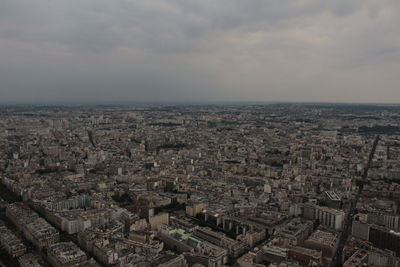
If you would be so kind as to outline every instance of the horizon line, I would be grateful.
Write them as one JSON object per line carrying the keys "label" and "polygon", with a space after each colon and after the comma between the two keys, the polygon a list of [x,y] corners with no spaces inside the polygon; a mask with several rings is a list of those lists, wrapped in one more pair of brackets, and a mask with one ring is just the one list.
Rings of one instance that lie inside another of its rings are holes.
{"label": "horizon line", "polygon": [[0,106],[13,105],[29,105],[40,106],[44,105],[49,106],[55,106],[66,105],[71,106],[88,105],[92,106],[107,105],[203,105],[227,105],[231,104],[236,105],[257,105],[280,104],[308,104],[341,105],[400,105],[400,102],[363,102],[329,101],[250,101],[229,101],[213,100],[197,101],[193,100],[187,101],[182,100],[176,101],[163,100],[155,101],[147,101],[143,100],[141,101],[0,101]]}

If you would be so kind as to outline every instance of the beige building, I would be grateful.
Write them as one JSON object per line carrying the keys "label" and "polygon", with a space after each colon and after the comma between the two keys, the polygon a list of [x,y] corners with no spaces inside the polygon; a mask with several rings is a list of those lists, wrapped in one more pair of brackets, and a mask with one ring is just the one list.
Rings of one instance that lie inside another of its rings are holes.
{"label": "beige building", "polygon": [[49,262],[55,267],[69,267],[78,264],[87,260],[86,254],[81,250],[72,242],[61,242],[49,246],[47,251],[48,257]]}
{"label": "beige building", "polygon": [[336,235],[328,232],[317,230],[304,242],[304,247],[322,251],[324,257],[333,257],[336,251],[339,241],[339,240]]}
{"label": "beige building", "polygon": [[303,216],[308,219],[315,220],[319,220],[319,221],[322,225],[327,226],[336,230],[341,230],[343,227],[345,216],[345,212],[340,210],[332,209],[333,208],[324,207],[313,204],[305,204],[304,207]]}
{"label": "beige building", "polygon": [[16,236],[9,230],[1,230],[0,233],[0,240],[1,244],[7,252],[12,258],[18,257],[22,255],[26,252],[26,247],[20,239]]}

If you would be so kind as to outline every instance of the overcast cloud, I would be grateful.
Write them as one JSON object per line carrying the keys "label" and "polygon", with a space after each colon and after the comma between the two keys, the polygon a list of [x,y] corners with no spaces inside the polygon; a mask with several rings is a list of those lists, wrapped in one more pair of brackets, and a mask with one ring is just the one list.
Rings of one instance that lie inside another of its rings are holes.
{"label": "overcast cloud", "polygon": [[0,0],[0,101],[305,101],[354,102],[400,102],[400,0],[337,0],[333,1],[309,0],[81,0]]}

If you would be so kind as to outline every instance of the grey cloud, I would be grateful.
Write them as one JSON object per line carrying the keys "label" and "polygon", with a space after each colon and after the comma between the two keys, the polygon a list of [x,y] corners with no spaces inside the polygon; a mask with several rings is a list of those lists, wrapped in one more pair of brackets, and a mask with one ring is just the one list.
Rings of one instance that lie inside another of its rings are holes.
{"label": "grey cloud", "polygon": [[1,15],[0,34],[6,37],[20,39],[24,41],[53,42],[85,48],[101,49],[112,48],[119,45],[139,45],[156,49],[169,51],[190,50],[188,46],[196,49],[196,41],[200,38],[215,37],[223,31],[241,28],[245,31],[270,30],[278,24],[285,23],[299,17],[315,15],[326,11],[341,15],[353,13],[357,6],[354,2],[361,1],[334,1],[342,4],[329,4],[330,1],[277,1],[273,0],[265,1],[243,1],[239,0],[205,1],[183,0],[169,1],[132,1],[122,0],[108,1],[104,0],[68,1],[58,1],[36,0],[32,1],[14,0],[6,0]]}
{"label": "grey cloud", "polygon": [[382,81],[386,80],[387,99],[400,99],[400,94],[390,97],[393,91],[394,68],[399,67],[400,55],[400,3],[396,0],[345,0],[331,1],[309,0],[254,0],[250,1],[236,0],[79,0],[3,0],[0,4],[0,94],[2,99],[21,99],[44,95],[50,100],[60,97],[72,99],[74,94],[87,98],[112,98],[163,99],[172,98],[187,99],[250,100],[254,99],[275,100],[295,100],[307,96],[311,99],[325,100],[328,91],[343,90],[344,84],[352,85],[352,91],[344,100],[352,99],[356,101],[360,92],[373,89],[354,88],[355,84],[362,86],[367,73],[370,85],[382,86]]}

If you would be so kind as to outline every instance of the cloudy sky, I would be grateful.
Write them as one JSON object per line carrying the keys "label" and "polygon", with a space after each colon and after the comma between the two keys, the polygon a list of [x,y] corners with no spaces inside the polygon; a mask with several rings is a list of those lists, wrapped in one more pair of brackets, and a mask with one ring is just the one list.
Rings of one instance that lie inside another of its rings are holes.
{"label": "cloudy sky", "polygon": [[169,0],[0,0],[0,101],[257,101],[316,101],[339,102],[400,102],[400,0]]}

